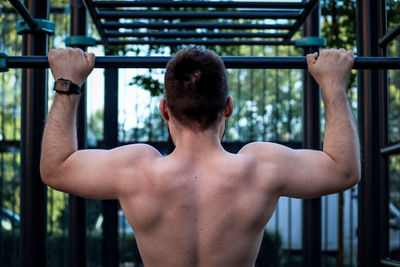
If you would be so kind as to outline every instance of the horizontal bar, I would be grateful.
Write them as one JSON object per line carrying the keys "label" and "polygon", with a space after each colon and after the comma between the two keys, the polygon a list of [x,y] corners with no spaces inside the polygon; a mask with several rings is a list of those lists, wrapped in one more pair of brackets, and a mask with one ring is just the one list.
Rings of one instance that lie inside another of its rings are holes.
{"label": "horizontal bar", "polygon": [[200,38],[204,37],[213,38],[257,38],[255,37],[264,38],[283,38],[288,34],[283,32],[279,33],[252,32],[206,32],[184,31],[150,31],[146,32],[132,31],[127,31],[123,32],[119,31],[112,31],[106,30],[104,34],[108,37],[153,37],[176,38],[186,38],[195,37]]}
{"label": "horizontal bar", "polygon": [[125,18],[138,18],[161,19],[216,19],[220,18],[229,19],[241,19],[239,18],[248,19],[295,19],[299,18],[300,14],[299,12],[234,12],[223,12],[219,11],[201,12],[192,12],[194,11],[186,12],[164,11],[98,11],[98,16],[102,18],[114,19]]}
{"label": "horizontal bar", "polygon": [[400,143],[394,145],[392,145],[388,147],[382,148],[380,151],[383,157],[387,157],[395,154],[400,154]]}
{"label": "horizontal bar", "polygon": [[100,8],[130,7],[196,7],[200,7],[223,8],[266,8],[289,9],[301,9],[307,6],[308,2],[280,2],[258,1],[203,1],[173,1],[169,0],[165,1],[153,0],[149,0],[145,1],[93,1],[93,5]]}
{"label": "horizontal bar", "polygon": [[400,262],[398,261],[393,260],[389,259],[382,259],[381,258],[380,263],[383,265],[387,266],[400,267]]}
{"label": "horizontal bar", "polygon": [[[254,40],[245,40],[223,39],[210,39],[206,40],[200,39],[151,39],[152,40],[144,39],[108,39],[108,43],[111,45],[129,45],[127,44],[136,45],[182,45],[186,44],[199,45],[218,45],[222,46],[233,45],[263,45],[261,46],[270,45],[283,45],[283,41],[271,40],[258,40],[260,41]],[[294,44],[289,42],[284,44]],[[101,44],[101,42],[98,43]]]}
{"label": "horizontal bar", "polygon": [[275,30],[283,29],[283,30],[292,28],[294,24],[269,24],[257,23],[259,24],[251,23],[220,23],[198,22],[190,22],[168,23],[163,22],[147,23],[139,23],[141,22],[133,23],[123,23],[111,21],[106,21],[100,25],[105,28],[119,29],[124,28],[137,29],[141,28],[152,29],[203,29],[201,28],[210,29],[277,29]]}
{"label": "horizontal bar", "polygon": [[[306,57],[253,57],[231,56],[223,56],[222,58],[227,68],[244,69],[248,68],[261,69],[307,69]],[[165,68],[167,63],[172,57],[138,57],[116,56],[101,56],[96,57],[95,68]],[[400,57],[356,57],[353,69],[400,69]],[[49,66],[47,56],[10,56],[6,58],[7,68],[48,68]]]}
{"label": "horizontal bar", "polygon": [[379,45],[382,47],[384,47],[390,42],[397,37],[400,33],[400,23],[399,23],[393,27],[388,33],[379,39]]}
{"label": "horizontal bar", "polygon": [[16,140],[4,140],[0,141],[0,153],[7,153],[5,152],[14,153],[18,153],[20,148],[20,141]]}
{"label": "horizontal bar", "polygon": [[29,12],[27,8],[18,0],[9,0],[9,1],[13,6],[23,19],[29,26],[32,30],[36,29],[37,25],[38,26],[37,22],[35,22],[33,17],[32,16]]}

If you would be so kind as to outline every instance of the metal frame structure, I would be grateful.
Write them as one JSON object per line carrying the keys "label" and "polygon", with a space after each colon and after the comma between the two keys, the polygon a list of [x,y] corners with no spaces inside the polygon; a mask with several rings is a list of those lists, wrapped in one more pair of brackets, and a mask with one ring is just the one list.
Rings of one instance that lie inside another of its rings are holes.
{"label": "metal frame structure", "polygon": [[[47,89],[47,72],[43,69],[24,69],[22,74],[21,117],[21,255],[21,266],[46,266],[46,228],[47,208],[46,210],[47,189],[40,179],[39,163],[41,150],[40,146],[46,113]],[[23,36],[23,54],[29,56],[46,54],[48,50],[48,36],[44,34],[28,34]],[[28,0],[26,9],[35,17],[44,19],[48,19],[49,15],[49,1],[36,1]],[[40,88],[43,90],[36,90]]]}
{"label": "metal frame structure", "polygon": [[[147,0],[133,1],[103,1],[83,0],[102,39],[97,42],[106,46],[111,45],[141,44],[160,45],[180,45],[184,44],[207,45],[276,45],[293,44],[292,37],[298,30],[312,10],[318,5],[318,0],[310,0],[306,2],[294,2],[280,3],[264,1],[255,1],[251,2],[241,1],[182,1],[174,1],[170,0],[162,1]],[[267,19],[272,20],[285,19],[287,23],[278,22],[266,24]],[[181,31],[177,29],[206,29],[206,31]],[[246,32],[231,31],[232,27],[249,30]],[[221,22],[221,19],[233,19],[235,22]],[[203,20],[212,20],[220,22],[203,23]],[[110,31],[109,28],[124,29],[121,31]],[[165,29],[162,31],[151,31],[152,28]],[[134,30],[127,31],[126,29],[146,29],[146,31]],[[250,22],[243,23],[243,20],[253,20]],[[268,29],[276,32],[264,32]],[[257,29],[260,31],[255,33],[253,29]],[[202,22],[195,21],[201,18]],[[187,37],[196,37],[191,39]]]}
{"label": "metal frame structure", "polygon": [[[388,111],[389,105],[388,101],[387,70],[359,70],[358,82],[360,90],[358,91],[359,111],[359,124],[362,160],[362,179],[359,186],[359,208],[358,215],[359,224],[358,266],[400,266],[400,263],[389,258],[389,173],[388,159],[390,155],[400,154],[400,143],[389,146],[388,141]],[[386,14],[386,1],[357,0],[358,23],[357,28],[358,54],[364,56],[387,56],[387,44],[400,34],[400,24],[397,25],[387,33]]]}
{"label": "metal frame structure", "polygon": [[[165,44],[174,45],[187,44],[220,45],[275,45],[292,44],[293,35],[305,21],[304,35],[319,36],[317,0],[291,3],[230,1],[157,1],[151,0],[129,1],[104,1],[82,0],[91,15],[101,37],[101,43],[106,46],[117,44]],[[386,58],[386,46],[400,31],[399,24],[386,34],[385,1],[357,0],[357,32],[359,57],[357,57],[353,68],[359,69],[359,122],[363,157],[362,172],[362,181],[359,187],[359,235],[358,266],[400,266],[397,262],[388,259],[388,156],[400,153],[400,143],[388,147],[387,132],[387,100],[386,69],[400,69],[400,58]],[[24,37],[24,56],[6,57],[4,68],[24,68],[22,97],[21,150],[22,185],[21,200],[21,252],[22,266],[46,266],[46,260],[46,219],[46,190],[40,179],[39,169],[40,145],[47,100],[45,91],[36,88],[47,88],[45,68],[49,68],[46,55],[48,40],[45,34],[29,34]],[[124,57],[107,56],[97,57],[95,67],[106,68],[104,131],[104,146],[109,149],[118,145],[116,113],[118,109],[118,74],[115,68],[164,68],[170,57]],[[304,266],[320,266],[320,244],[321,212],[319,199],[304,202],[304,238],[303,253]],[[304,97],[304,147],[320,149],[319,100],[315,84],[306,74]],[[227,68],[306,69],[306,57],[222,57]],[[70,246],[70,266],[86,266],[84,248],[79,244],[84,233],[84,215],[81,208],[82,201],[74,198],[71,203]],[[103,262],[103,266],[118,266],[116,208],[116,202],[106,202],[102,211],[107,214],[104,225]],[[17,9],[31,28],[35,27],[33,17],[48,19],[48,1],[26,0],[27,8],[22,8],[19,1],[13,0]],[[80,0],[71,0],[71,35],[86,35],[86,30],[79,29],[87,18]],[[239,18],[270,19],[287,18],[288,24],[260,24],[235,20]],[[79,110],[80,123],[78,136],[81,142],[85,139],[85,106]],[[163,8],[202,8],[202,12],[184,13],[180,10],[167,13]],[[230,18],[235,21],[210,22],[186,21],[193,18],[205,19]],[[18,144],[13,143],[0,148],[5,149]],[[187,29],[202,29],[200,33]],[[271,38],[266,41],[253,38]],[[225,31],[238,29],[251,31]],[[260,30],[276,30],[273,33]],[[152,9],[143,13],[143,8]],[[306,21],[311,12],[315,13]],[[138,29],[148,29],[144,33]],[[318,47],[310,47],[314,52]],[[115,7],[127,9],[121,11]],[[114,29],[126,29],[121,32]],[[81,148],[86,146],[80,143]]]}
{"label": "metal frame structure", "polygon": [[37,23],[29,12],[29,10],[18,0],[11,0],[9,1],[17,11],[18,13],[23,19],[30,27],[31,29],[35,29],[38,25]]}

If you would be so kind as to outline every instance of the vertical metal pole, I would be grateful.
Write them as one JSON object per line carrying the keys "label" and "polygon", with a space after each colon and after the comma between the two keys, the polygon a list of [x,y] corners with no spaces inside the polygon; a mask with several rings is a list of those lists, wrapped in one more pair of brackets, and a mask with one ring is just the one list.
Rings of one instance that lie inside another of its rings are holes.
{"label": "vertical metal pole", "polygon": [[[387,98],[386,71],[363,70],[358,72],[358,114],[362,161],[362,178],[358,188],[359,195],[358,226],[358,266],[379,266],[380,258],[387,255],[388,247],[388,204],[387,181],[387,165],[380,155],[380,146],[387,144]],[[385,56],[387,52],[379,47],[378,40],[386,31],[385,1],[357,0],[357,46],[358,56]]]}
{"label": "vertical metal pole", "polygon": [[[39,167],[40,162],[41,142],[46,112],[47,94],[47,69],[28,69],[23,71],[22,80],[22,93],[21,100],[22,104],[21,119],[21,257],[21,266],[46,266],[46,186],[41,182]],[[48,38],[46,34],[39,33],[23,35],[23,54],[31,56],[34,55],[46,55],[48,48]],[[37,1],[29,0],[24,3],[34,18],[39,18],[48,19],[49,13],[49,1]]]}
{"label": "vertical metal pole", "polygon": [[[303,246],[303,266],[310,267],[314,267],[321,266],[321,198],[303,200],[303,238],[302,242]],[[303,140],[305,148],[319,150],[321,149],[320,116],[320,109],[321,99],[318,85],[307,71],[305,71],[304,76],[303,109]],[[320,28],[319,21],[320,15],[319,8],[316,8],[305,22],[303,33],[304,36],[320,36]],[[318,47],[311,47],[303,52],[306,54],[313,52],[318,51]]]}
{"label": "vertical metal pole", "polygon": [[[292,71],[290,68],[288,71],[288,99],[289,103],[288,117],[287,126],[288,140],[291,140],[292,135],[293,137],[291,124],[292,122],[292,106],[290,103],[290,102],[292,99],[292,81],[291,77],[292,75]],[[290,47],[289,45],[288,48],[288,57],[291,56]]]}
{"label": "vertical metal pole", "polygon": [[[274,111],[274,126],[273,124],[274,130],[274,141],[277,142],[281,139],[280,138],[278,131],[278,126],[280,118],[280,116],[278,108],[278,104],[280,100],[279,89],[279,78],[278,69],[275,69],[275,92]],[[278,56],[279,52],[278,47],[277,45],[275,48],[275,56]]]}
{"label": "vertical metal pole", "polygon": [[[242,88],[241,81],[241,69],[238,69],[237,86],[237,121],[241,116],[241,104],[242,106],[241,99],[241,86]],[[239,140],[243,140],[244,139],[241,133],[242,133],[241,129],[243,128],[239,126],[238,127],[238,132]]]}
{"label": "vertical metal pole", "polygon": [[[71,195],[69,197],[69,266],[74,267],[78,266],[82,267],[86,267],[86,216],[85,218],[86,204],[85,199]],[[81,0],[70,0],[71,19],[70,23],[71,29],[71,36],[80,35],[86,35],[87,31],[87,17],[86,10]],[[77,128],[78,148],[82,149],[86,148],[86,83],[83,87],[80,103],[78,107],[77,124]],[[81,49],[85,49],[87,47],[80,47]]]}
{"label": "vertical metal pole", "polygon": [[[262,88],[262,119],[263,117],[262,124],[262,129],[263,127],[262,134],[262,141],[266,141],[266,121],[265,117],[266,113],[266,99],[267,81],[267,77],[266,73],[267,71],[268,70],[264,69],[262,71],[262,81],[263,79]],[[263,56],[266,56],[265,48],[263,48]]]}
{"label": "vertical metal pole", "polygon": [[[249,72],[250,72],[249,76],[250,82],[250,95],[251,107],[247,114],[249,118],[250,123],[249,128],[249,133],[248,140],[255,141],[255,134],[254,127],[255,129],[254,120],[254,110],[253,112],[254,104],[254,69],[250,69]],[[250,48],[250,55],[253,56],[254,54],[254,49],[252,45]]]}
{"label": "vertical metal pole", "polygon": [[[105,96],[104,109],[104,141],[106,150],[118,146],[118,69],[105,69],[105,91],[104,98]],[[103,267],[118,267],[118,202],[115,200],[103,200],[103,218],[104,216],[102,236],[103,234],[102,249],[103,249],[102,258]]]}
{"label": "vertical metal pole", "polygon": [[[389,181],[389,162],[387,157],[381,157],[380,166],[379,170],[380,170],[379,178],[380,184],[380,236],[380,258],[387,258],[389,255]],[[389,129],[388,122],[389,102],[387,70],[379,70],[380,79],[379,82],[379,126],[378,128],[380,132],[379,136],[380,138],[379,142],[381,147],[387,147],[389,143],[389,138],[388,133]],[[379,35],[382,36],[387,33],[386,2],[385,0],[380,0],[377,4],[378,21]],[[387,47],[379,49],[379,56],[387,57]]]}

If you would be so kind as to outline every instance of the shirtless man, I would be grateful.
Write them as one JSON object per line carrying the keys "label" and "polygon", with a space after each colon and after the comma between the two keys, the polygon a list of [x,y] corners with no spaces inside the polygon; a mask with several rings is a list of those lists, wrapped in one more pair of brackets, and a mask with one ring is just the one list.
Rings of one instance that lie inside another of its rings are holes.
{"label": "shirtless man", "polygon": [[[258,252],[265,226],[272,215],[280,196],[300,198],[311,198],[346,190],[359,182],[360,174],[359,143],[351,110],[346,97],[345,87],[354,59],[353,52],[342,49],[325,50],[307,56],[308,69],[322,88],[327,120],[323,151],[295,150],[276,144],[261,142],[248,144],[236,154],[227,153],[221,145],[226,120],[232,115],[233,102],[227,91],[226,71],[219,57],[211,51],[193,48],[178,52],[168,65],[165,76],[165,97],[159,105],[162,116],[168,125],[171,136],[176,148],[170,155],[164,157],[153,147],[142,144],[129,145],[109,150],[77,150],[76,129],[76,112],[80,95],[56,93],[47,121],[44,133],[40,168],[43,181],[52,188],[86,198],[101,199],[118,199],[127,219],[134,230],[145,267],[189,266],[214,267],[228,266],[235,267],[253,266]],[[78,85],[82,85],[94,67],[95,56],[77,49],[50,50],[48,57],[54,79],[65,78]]]}

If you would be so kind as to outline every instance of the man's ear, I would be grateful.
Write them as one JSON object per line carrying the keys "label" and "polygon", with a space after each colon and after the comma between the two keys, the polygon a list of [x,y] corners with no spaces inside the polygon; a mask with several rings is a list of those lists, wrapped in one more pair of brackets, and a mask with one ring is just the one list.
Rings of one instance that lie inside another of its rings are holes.
{"label": "man's ear", "polygon": [[224,116],[226,119],[230,118],[233,112],[233,100],[231,96],[228,96],[227,102],[224,110]]}
{"label": "man's ear", "polygon": [[166,122],[168,122],[170,119],[168,111],[167,104],[165,99],[161,99],[159,105],[159,107],[161,115]]}

